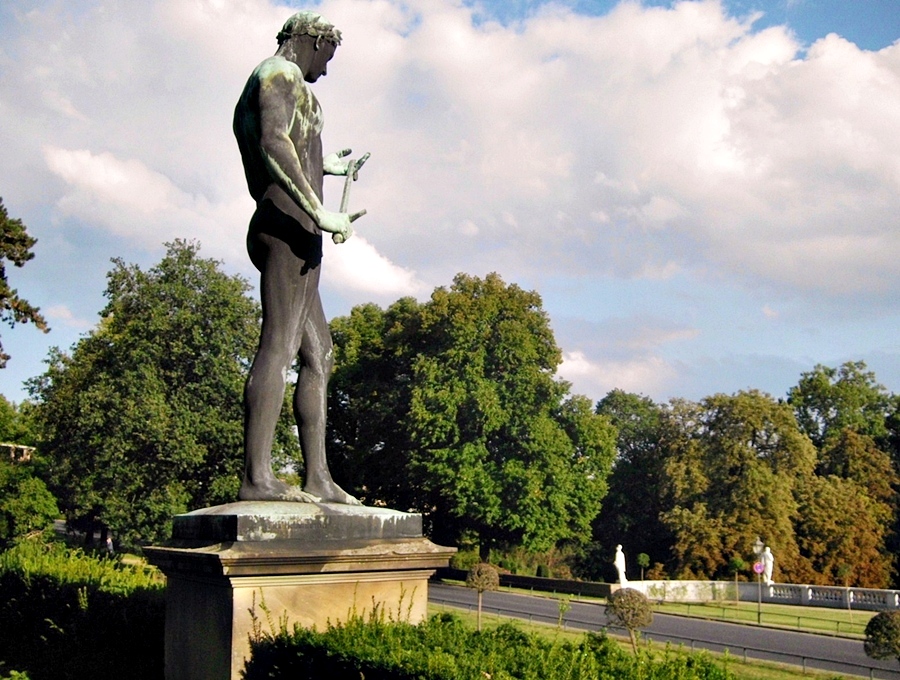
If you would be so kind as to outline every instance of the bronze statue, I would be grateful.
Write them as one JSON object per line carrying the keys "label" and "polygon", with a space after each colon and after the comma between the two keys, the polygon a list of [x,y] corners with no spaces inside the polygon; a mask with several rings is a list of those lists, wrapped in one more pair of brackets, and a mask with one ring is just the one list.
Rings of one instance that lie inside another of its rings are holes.
{"label": "bronze statue", "polygon": [[[292,500],[359,504],[333,481],[325,458],[326,388],[333,365],[333,346],[318,290],[322,252],[322,231],[331,233],[336,244],[344,241],[352,235],[351,223],[366,212],[330,212],[322,206],[323,175],[347,175],[348,184],[369,154],[357,161],[345,160],[351,149],[322,156],[321,137],[323,118],[319,103],[309,86],[327,73],[327,66],[341,40],[340,32],[315,12],[300,12],[289,18],[277,37],[279,46],[275,54],[262,62],[252,73],[235,108],[234,131],[239,145],[249,190],[258,205],[249,225],[247,244],[250,259],[260,272],[263,319],[259,347],[246,383],[244,431],[245,473],[239,496],[240,500]],[[271,448],[284,397],[286,377],[295,357],[299,357],[299,371],[293,403],[306,469],[304,489],[289,486],[274,476],[271,461]]]}

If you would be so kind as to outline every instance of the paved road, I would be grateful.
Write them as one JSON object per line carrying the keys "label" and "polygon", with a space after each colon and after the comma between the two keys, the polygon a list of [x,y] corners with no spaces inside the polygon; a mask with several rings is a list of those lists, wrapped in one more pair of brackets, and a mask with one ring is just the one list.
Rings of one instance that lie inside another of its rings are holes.
{"label": "paved road", "polygon": [[[887,680],[900,680],[900,670],[896,661],[876,661],[865,656],[862,641],[842,638],[660,614],[655,614],[653,624],[643,631],[643,635],[655,641],[670,641],[690,647],[720,652],[727,648],[734,655],[801,665],[833,672]],[[544,623],[557,623],[559,615],[559,607],[556,601],[548,598],[500,592],[484,593],[483,612],[496,613]],[[574,602],[564,616],[567,628],[598,630],[606,625],[603,605]],[[430,602],[475,609],[476,593],[471,589],[440,584],[429,584],[429,598]]]}

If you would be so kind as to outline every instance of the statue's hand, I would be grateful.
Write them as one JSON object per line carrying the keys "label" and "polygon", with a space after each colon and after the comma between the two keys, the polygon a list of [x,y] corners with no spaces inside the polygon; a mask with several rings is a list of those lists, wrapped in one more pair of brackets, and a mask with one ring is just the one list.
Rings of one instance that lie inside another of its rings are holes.
{"label": "statue's hand", "polygon": [[331,233],[333,241],[338,244],[346,241],[354,233],[350,223],[367,213],[365,209],[351,214],[336,212],[338,213],[323,210],[319,215],[317,221],[319,228],[323,231]]}
{"label": "statue's hand", "polygon": [[358,160],[353,163],[352,159],[343,160],[351,153],[351,149],[347,148],[334,153],[330,153],[323,157],[323,173],[331,175],[346,176],[352,163],[353,165],[354,181],[356,178],[356,173],[369,158],[370,153],[366,153]]}

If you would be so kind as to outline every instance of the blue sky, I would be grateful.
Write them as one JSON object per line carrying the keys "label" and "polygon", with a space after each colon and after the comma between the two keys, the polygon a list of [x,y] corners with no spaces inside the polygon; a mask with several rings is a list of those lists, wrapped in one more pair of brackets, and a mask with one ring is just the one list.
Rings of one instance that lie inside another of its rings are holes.
{"label": "blue sky", "polygon": [[[347,314],[352,305],[370,301],[385,305],[406,294],[422,299],[461,271],[482,276],[490,271],[541,294],[565,358],[559,373],[595,401],[615,386],[663,400],[756,388],[780,397],[815,365],[864,359],[890,391],[900,392],[900,134],[900,1],[772,0],[619,3],[603,1],[324,0],[315,6],[345,33],[328,76],[314,86],[326,114],[325,146],[373,152],[350,202],[368,210],[348,244],[327,247],[322,294],[328,317]],[[195,239],[229,271],[256,281],[242,244],[252,209],[229,124],[235,100],[250,70],[274,50],[274,34],[295,7],[258,0],[154,0],[143,2],[28,0],[0,6],[0,197],[39,240],[34,261],[8,272],[13,286],[46,314],[53,330],[46,336],[27,326],[0,329],[11,362],[0,374],[0,392],[17,401],[26,397],[21,382],[39,373],[50,346],[68,347],[96,323],[111,257],[152,267],[172,238]],[[331,180],[326,201],[336,207],[341,182]]]}

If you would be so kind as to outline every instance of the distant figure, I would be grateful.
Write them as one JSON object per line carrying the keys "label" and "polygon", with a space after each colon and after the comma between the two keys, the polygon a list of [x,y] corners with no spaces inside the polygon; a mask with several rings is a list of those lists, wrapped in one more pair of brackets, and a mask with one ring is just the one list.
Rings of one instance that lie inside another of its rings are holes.
{"label": "distant figure", "polygon": [[764,550],[762,557],[764,568],[764,579],[767,585],[772,585],[774,582],[772,578],[775,560],[770,548],[767,546]]}
{"label": "distant figure", "polygon": [[112,538],[108,535],[106,539],[106,548],[107,552],[111,555],[114,555],[114,546]]}
{"label": "distant figure", "polygon": [[626,560],[621,545],[617,545],[615,558],[614,560],[614,564],[618,573],[619,583],[624,587],[628,587],[628,581],[626,575]]}

